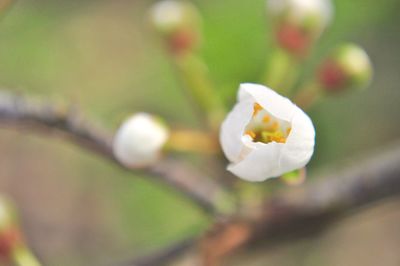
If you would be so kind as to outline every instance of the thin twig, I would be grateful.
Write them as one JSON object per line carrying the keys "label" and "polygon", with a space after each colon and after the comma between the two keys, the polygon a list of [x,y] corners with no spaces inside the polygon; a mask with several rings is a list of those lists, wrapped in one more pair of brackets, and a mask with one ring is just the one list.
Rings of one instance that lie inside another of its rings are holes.
{"label": "thin twig", "polygon": [[[103,129],[94,125],[83,119],[79,112],[73,108],[66,108],[50,103],[45,103],[31,99],[5,91],[0,91],[0,124],[4,126],[29,127],[38,130],[44,130],[48,133],[56,133],[57,136],[61,135],[67,138],[74,143],[102,157],[111,161],[122,168],[127,169],[115,159],[112,149],[112,134]],[[219,211],[218,200],[230,197],[226,189],[215,181],[196,172],[193,168],[182,162],[172,159],[165,159],[150,167],[145,169],[141,169],[129,170],[136,174],[155,176],[161,181],[167,184],[186,196],[198,205],[208,212],[214,213]]]}

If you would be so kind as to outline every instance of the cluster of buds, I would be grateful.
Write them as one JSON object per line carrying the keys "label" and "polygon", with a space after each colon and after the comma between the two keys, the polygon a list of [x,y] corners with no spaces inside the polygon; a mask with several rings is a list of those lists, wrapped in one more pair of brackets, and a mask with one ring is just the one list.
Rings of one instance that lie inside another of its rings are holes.
{"label": "cluster of buds", "polygon": [[361,88],[367,87],[372,78],[372,67],[371,62],[366,52],[360,47],[354,44],[344,44],[337,48],[323,61],[318,70],[317,74],[319,86],[328,93],[339,92],[350,89]]}
{"label": "cluster of buds", "polygon": [[169,131],[161,119],[146,113],[137,113],[128,118],[119,128],[114,138],[113,147],[114,155],[119,162],[129,168],[145,167],[155,162],[160,156],[161,151],[169,136]]}
{"label": "cluster of buds", "polygon": [[201,39],[201,18],[195,6],[188,2],[183,0],[167,0],[156,3],[151,10],[150,18],[153,26],[161,35],[164,39],[170,50],[174,54],[180,54],[194,50],[199,46]]}
{"label": "cluster of buds", "polygon": [[[311,158],[314,151],[315,139],[315,130],[312,122],[306,113],[288,99],[265,86],[247,83],[240,86],[238,94],[238,102],[222,123],[220,134],[220,143],[223,151],[230,163],[227,169],[238,177],[248,181],[261,181],[274,177],[284,176],[285,182],[292,184],[299,183],[305,179],[305,166]],[[296,69],[291,65],[306,55],[331,22],[333,11],[331,0],[267,0],[268,13],[273,23],[274,36],[278,49],[276,49],[276,60],[272,60],[267,85],[275,79],[295,80],[298,76],[296,72],[285,73],[291,69]],[[351,88],[365,87],[371,81],[372,69],[368,55],[360,48],[351,44],[346,44],[333,51],[319,67],[317,75],[309,89],[301,90],[295,102],[301,106],[310,106],[324,91],[331,92],[341,91]],[[169,131],[154,118],[146,114],[139,114],[130,118],[121,127],[114,138],[114,154],[119,161],[129,167],[145,166],[155,162],[170,136]],[[155,4],[151,10],[151,20],[154,27],[165,40],[173,55],[192,53],[200,43],[201,21],[199,14],[193,5],[183,0],[164,0]],[[212,93],[203,87],[196,88],[194,95],[199,100],[208,98]],[[198,80],[198,73],[191,68],[184,68],[184,74],[190,73],[190,80]],[[205,111],[210,108],[208,104],[203,104]],[[287,88],[295,83],[288,82]],[[206,82],[198,82],[195,84],[206,84]]]}
{"label": "cluster of buds", "polygon": [[333,10],[330,0],[268,0],[267,4],[268,12],[274,24],[275,39],[280,47],[288,52],[297,56],[304,56],[326,28],[330,22],[332,16]]}

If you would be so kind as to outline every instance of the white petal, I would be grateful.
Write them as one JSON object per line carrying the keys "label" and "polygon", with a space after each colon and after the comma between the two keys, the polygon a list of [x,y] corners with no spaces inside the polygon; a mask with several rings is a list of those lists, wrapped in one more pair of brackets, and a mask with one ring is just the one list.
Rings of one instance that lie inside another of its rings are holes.
{"label": "white petal", "polygon": [[292,129],[286,143],[278,143],[272,142],[267,144],[261,143],[256,143],[256,148],[251,152],[240,162],[230,164],[227,169],[242,179],[250,181],[263,181],[267,179],[280,176],[285,173],[304,167],[308,163],[312,156],[314,150],[315,136],[315,131],[311,121],[307,115],[300,109],[296,107],[297,110],[292,122]]}
{"label": "white petal", "polygon": [[227,117],[222,124],[221,128],[220,137],[220,142],[223,150],[227,158],[231,161],[235,161],[239,160],[242,151],[244,146],[242,140],[243,134],[247,125],[250,121],[252,117],[254,102],[252,99],[247,99],[236,104],[231,112],[227,116]]}
{"label": "white petal", "polygon": [[[238,102],[235,106],[222,125],[220,138],[223,150],[231,163],[228,167],[228,170],[243,179],[250,181],[262,181],[273,177],[277,177],[287,172],[298,169],[305,166],[308,162],[313,154],[315,138],[315,130],[309,117],[299,108],[286,98],[278,94],[265,86],[253,84],[241,84],[238,96]],[[260,104],[264,109],[276,118],[288,122],[291,128],[290,134],[287,138],[285,143],[270,142],[270,143],[253,142],[249,136],[244,135],[245,128],[252,118],[254,109],[255,102]]]}
{"label": "white petal", "polygon": [[315,130],[312,123],[310,119],[300,108],[296,107],[298,109],[292,121],[292,128],[284,146],[280,159],[280,166],[282,173],[287,172],[304,167],[308,163],[312,156],[314,150],[315,138]]}
{"label": "white petal", "polygon": [[249,154],[241,161],[237,163],[233,163],[228,166],[228,170],[237,176],[245,180],[250,181],[263,181],[269,178],[276,177],[280,175],[279,157],[284,144],[272,142],[267,144],[261,143],[257,143],[258,148],[254,150]]}
{"label": "white petal", "polygon": [[247,83],[245,83],[240,85],[238,96],[238,100],[240,101],[251,98],[262,106],[266,110],[276,118],[290,122],[293,118],[295,111],[295,105],[291,101],[284,97],[278,94],[273,90],[262,85]]}

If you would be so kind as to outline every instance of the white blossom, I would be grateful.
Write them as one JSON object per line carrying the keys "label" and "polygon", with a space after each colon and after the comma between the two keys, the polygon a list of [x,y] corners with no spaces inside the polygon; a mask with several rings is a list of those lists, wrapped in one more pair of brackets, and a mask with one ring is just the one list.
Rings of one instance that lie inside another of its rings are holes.
{"label": "white blossom", "polygon": [[128,167],[143,167],[155,162],[158,158],[161,150],[168,138],[169,134],[168,130],[158,119],[151,115],[146,113],[137,113],[126,120],[118,130],[114,138],[113,145],[114,156],[123,164]]}
{"label": "white blossom", "polygon": [[240,178],[250,181],[262,181],[273,177],[277,177],[287,172],[304,167],[308,162],[313,154],[315,138],[315,131],[311,120],[303,111],[289,100],[266,87],[261,85],[247,83],[240,86],[238,96],[238,101],[221,126],[220,141],[224,152],[230,163],[227,169]]}

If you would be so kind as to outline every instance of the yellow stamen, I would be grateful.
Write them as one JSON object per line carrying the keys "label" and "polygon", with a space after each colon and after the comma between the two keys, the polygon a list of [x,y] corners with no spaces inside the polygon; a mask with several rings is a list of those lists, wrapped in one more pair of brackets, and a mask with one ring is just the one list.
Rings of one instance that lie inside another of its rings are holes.
{"label": "yellow stamen", "polygon": [[257,115],[259,111],[261,111],[263,109],[261,105],[257,103],[255,103],[253,109],[253,117]]}
{"label": "yellow stamen", "polygon": [[279,127],[280,127],[279,123],[275,121],[276,122],[271,123],[273,124],[271,125],[266,129],[269,131],[274,132],[278,131]]}
{"label": "yellow stamen", "polygon": [[272,120],[271,119],[269,115],[265,115],[262,120],[264,123],[268,123]]}
{"label": "yellow stamen", "polygon": [[246,130],[246,135],[248,135],[253,139],[255,139],[256,135],[257,134],[253,131],[249,130],[247,132]]}
{"label": "yellow stamen", "polygon": [[262,134],[263,141],[264,143],[275,142],[280,143],[284,143],[286,142],[286,138],[284,137],[282,132],[281,131],[271,132],[268,131],[264,131],[260,134]]}
{"label": "yellow stamen", "polygon": [[[254,120],[254,124],[249,125],[244,134],[250,136],[253,142],[259,142],[268,143],[272,142],[281,143],[286,143],[287,137],[291,131],[291,127],[284,126],[281,129],[281,123],[275,119],[271,115],[264,111],[261,116]],[[254,103],[253,110],[253,117],[254,117],[260,114],[259,112],[264,110],[262,106],[258,103]]]}
{"label": "yellow stamen", "polygon": [[279,143],[286,143],[286,138],[277,136],[270,136],[270,141],[273,141]]}

